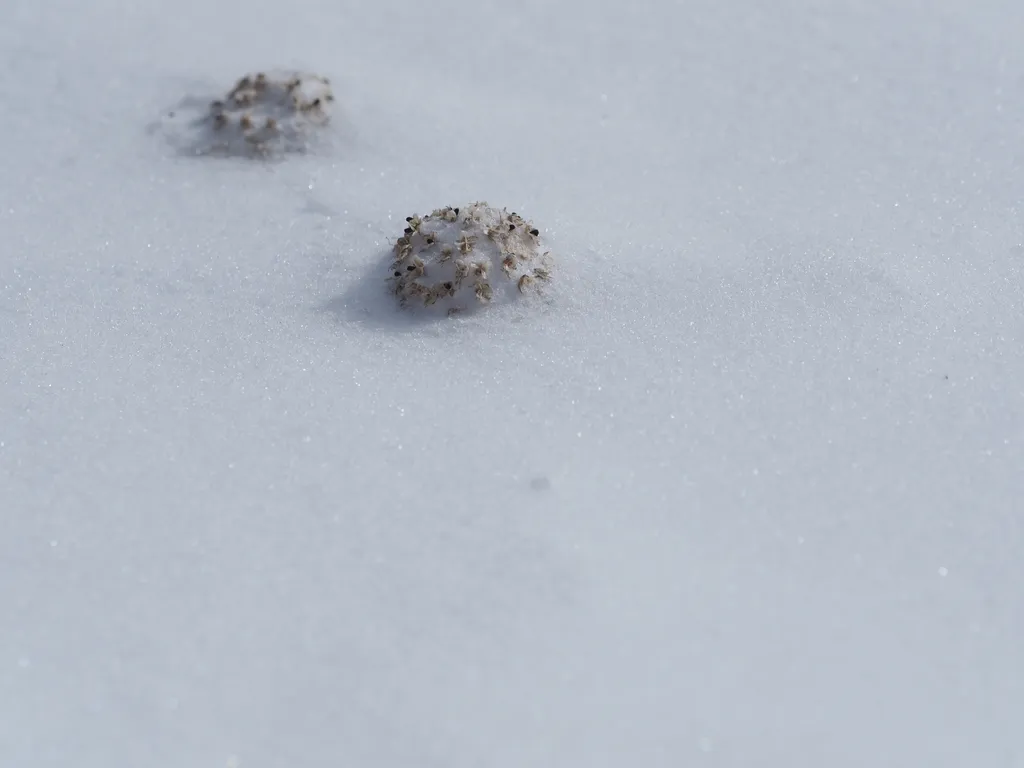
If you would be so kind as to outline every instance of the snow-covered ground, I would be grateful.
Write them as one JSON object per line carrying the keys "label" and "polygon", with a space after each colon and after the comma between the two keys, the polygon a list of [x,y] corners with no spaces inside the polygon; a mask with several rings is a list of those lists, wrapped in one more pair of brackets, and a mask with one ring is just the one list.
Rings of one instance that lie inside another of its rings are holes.
{"label": "snow-covered ground", "polygon": [[[331,0],[3,0],[0,28],[0,765],[11,768],[392,767],[1018,768],[1024,764],[1024,90],[1024,4],[1010,0],[377,1]],[[451,318],[412,319],[387,292],[388,251],[410,215],[479,200],[516,211],[537,225],[556,261],[546,298]],[[330,130],[311,152],[264,160],[186,156],[168,112],[224,94],[240,76],[267,67],[327,74],[336,98]]]}

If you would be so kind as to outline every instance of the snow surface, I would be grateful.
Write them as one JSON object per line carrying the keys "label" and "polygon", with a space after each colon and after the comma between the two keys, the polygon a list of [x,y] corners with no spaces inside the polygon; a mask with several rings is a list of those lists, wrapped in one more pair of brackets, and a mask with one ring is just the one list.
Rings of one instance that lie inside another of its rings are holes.
{"label": "snow surface", "polygon": [[[256,0],[5,0],[0,15],[0,449],[0,765],[22,768],[384,766],[428,768],[688,766],[806,768],[1024,766],[1024,236],[1021,213],[1024,130],[1024,4],[1010,0],[640,0],[636,2]],[[406,214],[481,199],[536,220],[559,260],[548,302],[423,324],[404,317],[379,277]],[[227,91],[243,72],[285,67],[329,75],[336,99],[328,147],[277,161],[183,157],[161,134],[161,116],[183,99]]]}

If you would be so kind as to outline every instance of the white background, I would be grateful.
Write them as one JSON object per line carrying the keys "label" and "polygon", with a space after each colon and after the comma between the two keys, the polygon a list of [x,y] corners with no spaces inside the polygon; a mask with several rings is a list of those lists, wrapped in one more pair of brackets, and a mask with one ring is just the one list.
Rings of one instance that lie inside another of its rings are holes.
{"label": "white background", "polygon": [[[1024,131],[1024,4],[1007,0],[388,1],[6,0],[0,6],[0,765],[13,768],[388,767],[1018,768],[1024,764],[1024,237],[1021,214]],[[410,214],[482,199],[525,215],[559,259],[548,301],[451,321],[413,321],[383,291],[387,248]],[[339,107],[324,148],[271,163],[184,157],[167,138],[165,114],[183,99],[218,96],[246,71],[291,66],[332,76]]]}

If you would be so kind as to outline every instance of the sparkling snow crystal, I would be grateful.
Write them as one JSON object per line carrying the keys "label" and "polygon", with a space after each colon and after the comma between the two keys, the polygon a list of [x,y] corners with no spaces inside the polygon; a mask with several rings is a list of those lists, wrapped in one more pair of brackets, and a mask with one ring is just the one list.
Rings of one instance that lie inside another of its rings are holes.
{"label": "sparkling snow crystal", "polygon": [[182,125],[177,125],[174,139],[196,154],[209,154],[233,156],[265,156],[277,153],[300,152],[306,149],[315,132],[328,123],[334,98],[328,78],[299,72],[261,72],[242,77],[226,96],[208,103],[203,100],[203,113]]}
{"label": "sparkling snow crystal", "polygon": [[395,244],[390,280],[393,291],[403,305],[452,314],[492,304],[507,303],[523,295],[538,292],[551,275],[551,261],[549,252],[541,250],[539,230],[519,215],[478,202],[461,208],[446,207],[422,217],[416,215],[408,217],[404,233]]}

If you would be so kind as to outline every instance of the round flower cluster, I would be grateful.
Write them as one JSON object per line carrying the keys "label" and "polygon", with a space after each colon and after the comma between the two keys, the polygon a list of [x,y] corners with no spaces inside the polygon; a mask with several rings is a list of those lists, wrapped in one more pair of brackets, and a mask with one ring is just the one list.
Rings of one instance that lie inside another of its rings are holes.
{"label": "round flower cluster", "polygon": [[301,152],[307,149],[313,132],[328,123],[334,98],[328,78],[299,72],[260,72],[242,77],[227,95],[210,103],[205,113],[190,123],[186,142],[189,149],[197,154],[209,154],[235,156],[266,156],[274,153]]}
{"label": "round flower cluster", "polygon": [[541,249],[539,230],[521,216],[477,202],[460,208],[447,207],[422,217],[414,215],[407,218],[404,232],[394,245],[394,260],[390,267],[392,290],[403,306],[416,306],[453,314],[496,303],[508,303],[522,295],[537,292],[551,276],[551,254]]}

